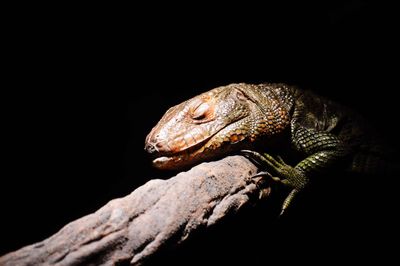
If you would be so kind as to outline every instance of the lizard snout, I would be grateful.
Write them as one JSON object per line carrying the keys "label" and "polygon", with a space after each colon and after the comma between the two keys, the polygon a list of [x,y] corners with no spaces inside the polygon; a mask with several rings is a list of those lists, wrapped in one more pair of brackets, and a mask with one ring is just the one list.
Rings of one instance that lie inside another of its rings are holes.
{"label": "lizard snout", "polygon": [[152,143],[147,142],[146,144],[145,142],[145,149],[144,147],[145,151],[146,151],[151,154],[157,151],[157,150],[154,144]]}
{"label": "lizard snout", "polygon": [[159,134],[156,135],[150,134],[149,135],[146,139],[145,144],[145,148],[144,148],[148,153],[152,154],[157,153],[161,153],[170,152],[170,149],[168,145],[166,140],[161,138]]}

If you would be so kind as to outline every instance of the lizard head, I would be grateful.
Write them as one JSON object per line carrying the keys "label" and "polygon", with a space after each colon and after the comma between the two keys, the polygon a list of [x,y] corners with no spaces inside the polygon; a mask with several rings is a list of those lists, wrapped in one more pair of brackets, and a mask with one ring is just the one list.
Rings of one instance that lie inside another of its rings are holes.
{"label": "lizard head", "polygon": [[[145,150],[156,158],[152,161],[154,166],[161,169],[178,169],[225,155],[233,151],[249,147],[261,135],[269,135],[283,129],[283,123],[277,123],[277,119],[281,119],[283,122],[288,121],[287,115],[280,111],[278,118],[274,108],[260,108],[260,99],[262,92],[258,85],[242,84],[232,84],[227,86],[219,87],[199,95],[169,109],[148,135],[145,142]],[[270,107],[275,103],[271,100]]]}

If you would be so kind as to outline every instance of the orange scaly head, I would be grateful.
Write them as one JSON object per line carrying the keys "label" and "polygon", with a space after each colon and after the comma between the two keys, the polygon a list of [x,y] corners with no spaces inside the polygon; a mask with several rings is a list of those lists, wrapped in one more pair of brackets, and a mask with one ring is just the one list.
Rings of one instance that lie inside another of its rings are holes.
{"label": "orange scaly head", "polygon": [[274,86],[264,84],[260,85],[253,85],[241,83],[215,88],[169,109],[148,135],[145,142],[145,150],[157,158],[153,161],[154,166],[161,169],[179,169],[203,161],[212,159],[227,154],[232,151],[250,147],[252,143],[262,136],[270,136],[280,132],[289,124],[289,108],[286,102],[282,102],[278,94],[283,93],[283,89],[279,90]]}

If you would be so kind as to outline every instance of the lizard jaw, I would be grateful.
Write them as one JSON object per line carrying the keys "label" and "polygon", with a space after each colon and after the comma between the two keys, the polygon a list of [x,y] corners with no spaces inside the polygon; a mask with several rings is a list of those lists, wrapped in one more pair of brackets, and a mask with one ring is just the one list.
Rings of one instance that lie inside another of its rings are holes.
{"label": "lizard jaw", "polygon": [[186,166],[194,163],[197,159],[197,155],[201,154],[204,150],[205,144],[213,138],[208,138],[197,145],[188,149],[182,151],[178,153],[165,155],[155,158],[152,162],[153,166],[160,169],[168,169],[175,170]]}
{"label": "lizard jaw", "polygon": [[176,169],[184,167],[188,162],[190,158],[195,158],[197,154],[202,152],[207,142],[211,140],[219,131],[200,141],[194,145],[189,147],[185,149],[174,153],[170,152],[164,152],[157,154],[160,156],[155,158],[152,162],[154,167],[161,169]]}
{"label": "lizard jaw", "polygon": [[167,165],[171,162],[174,161],[177,163],[182,160],[181,156],[172,156],[170,157],[166,156],[162,156],[157,158],[152,161],[154,167],[155,166],[157,168],[164,169],[169,168],[165,166]]}
{"label": "lizard jaw", "polygon": [[[248,138],[244,135],[240,136],[239,135],[225,136],[224,133],[225,129],[232,125],[244,120],[246,118],[240,118],[231,124],[230,124],[223,127],[213,134],[195,145],[177,153],[162,154],[152,161],[154,167],[161,169],[172,170],[181,169],[199,162],[216,158],[223,154],[228,154],[231,150],[236,150],[244,145],[237,146],[240,142],[242,144]],[[220,146],[224,146],[224,148],[220,150]]]}

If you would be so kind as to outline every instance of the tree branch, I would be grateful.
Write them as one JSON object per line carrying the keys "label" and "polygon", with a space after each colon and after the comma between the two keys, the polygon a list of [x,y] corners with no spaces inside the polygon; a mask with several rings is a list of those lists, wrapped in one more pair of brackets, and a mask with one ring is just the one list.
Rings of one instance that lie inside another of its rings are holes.
{"label": "tree branch", "polygon": [[229,214],[234,214],[244,206],[256,203],[261,195],[269,195],[270,189],[267,187],[260,190],[260,184],[264,183],[260,177],[251,178],[258,170],[252,163],[242,156],[231,156],[215,162],[205,163],[198,165],[187,172],[183,172],[167,180],[152,180],[138,188],[126,197],[112,200],[93,214],[88,215],[70,223],[48,239],[7,254],[0,258],[0,265],[36,265],[40,264],[53,265],[113,265],[123,263],[137,265],[144,263],[153,255],[167,246],[175,246],[183,242],[196,231],[212,226]]}

